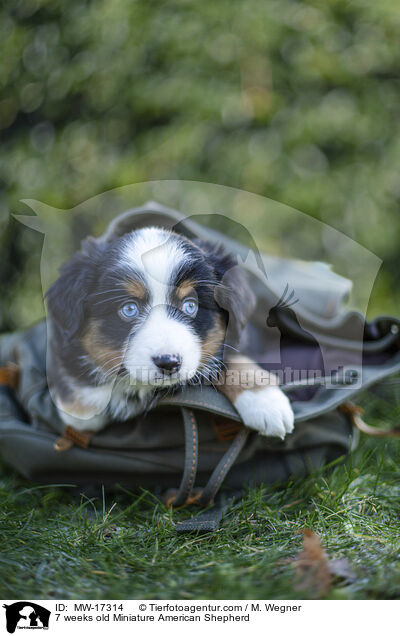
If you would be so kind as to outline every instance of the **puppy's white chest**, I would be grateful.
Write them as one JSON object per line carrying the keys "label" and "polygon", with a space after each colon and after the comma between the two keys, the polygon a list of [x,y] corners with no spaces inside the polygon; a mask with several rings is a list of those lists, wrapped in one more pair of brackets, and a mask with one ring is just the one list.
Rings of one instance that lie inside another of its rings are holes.
{"label": "puppy's white chest", "polygon": [[110,401],[107,409],[112,419],[117,419],[124,420],[139,415],[144,412],[150,403],[154,395],[154,392],[152,388],[142,388],[133,390],[117,388],[112,392]]}
{"label": "puppy's white chest", "polygon": [[68,408],[69,405],[57,404],[63,422],[79,431],[90,431],[95,432],[104,428],[111,420],[125,420],[136,416],[144,412],[149,405],[154,395],[154,389],[145,387],[132,391],[132,387],[122,385],[118,383],[114,386],[109,384],[98,387],[87,387],[78,392],[76,396],[85,406],[85,412],[79,416]]}

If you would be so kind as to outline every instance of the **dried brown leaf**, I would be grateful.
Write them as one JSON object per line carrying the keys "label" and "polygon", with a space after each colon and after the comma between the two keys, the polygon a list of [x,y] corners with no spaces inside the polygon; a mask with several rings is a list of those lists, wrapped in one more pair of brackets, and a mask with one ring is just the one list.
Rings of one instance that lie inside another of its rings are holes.
{"label": "dried brown leaf", "polygon": [[296,573],[296,589],[301,590],[308,590],[313,598],[321,598],[327,595],[331,587],[332,581],[332,576],[329,564],[329,559],[321,544],[319,536],[310,529],[306,529],[302,531],[303,533],[303,549],[297,556],[294,562]]}

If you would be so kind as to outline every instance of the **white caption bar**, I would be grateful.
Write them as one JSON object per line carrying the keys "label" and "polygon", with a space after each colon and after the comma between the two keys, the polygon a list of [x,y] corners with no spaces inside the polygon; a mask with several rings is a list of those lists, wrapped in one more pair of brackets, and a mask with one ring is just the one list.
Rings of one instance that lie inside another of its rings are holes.
{"label": "white caption bar", "polygon": [[187,635],[189,629],[191,634],[215,633],[243,634],[244,630],[250,629],[262,634],[273,633],[275,629],[280,635],[291,634],[311,634],[323,631],[324,636],[339,636],[352,632],[353,626],[364,636],[375,636],[381,630],[383,617],[387,625],[392,618],[395,625],[397,621],[400,601],[262,601],[258,600],[248,601],[185,601],[179,600],[161,601],[151,600],[89,601],[8,600],[2,602],[1,614],[1,633],[19,636],[31,636],[30,631],[43,632],[43,636],[71,634],[77,636],[81,634],[101,636],[112,633],[123,634],[148,634],[149,629],[157,629],[160,634]]}

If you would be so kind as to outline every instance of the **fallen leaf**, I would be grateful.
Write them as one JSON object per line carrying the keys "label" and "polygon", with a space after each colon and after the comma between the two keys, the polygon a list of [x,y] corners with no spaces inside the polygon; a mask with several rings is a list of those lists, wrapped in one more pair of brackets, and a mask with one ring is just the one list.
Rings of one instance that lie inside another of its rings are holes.
{"label": "fallen leaf", "polygon": [[332,574],[329,565],[329,559],[321,544],[319,536],[310,529],[306,529],[302,531],[303,533],[303,550],[299,553],[295,559],[294,564],[296,571],[296,580],[295,588],[299,590],[308,590],[313,598],[321,598],[327,595],[331,587],[332,581]]}
{"label": "fallen leaf", "polygon": [[296,589],[309,589],[315,598],[320,598],[328,592],[334,578],[345,580],[351,583],[357,580],[357,576],[350,564],[347,558],[330,559],[322,547],[319,536],[309,529],[301,531],[303,534],[303,550],[294,558],[282,559],[277,561],[277,565],[285,565],[289,563],[295,566],[297,580],[295,585]]}

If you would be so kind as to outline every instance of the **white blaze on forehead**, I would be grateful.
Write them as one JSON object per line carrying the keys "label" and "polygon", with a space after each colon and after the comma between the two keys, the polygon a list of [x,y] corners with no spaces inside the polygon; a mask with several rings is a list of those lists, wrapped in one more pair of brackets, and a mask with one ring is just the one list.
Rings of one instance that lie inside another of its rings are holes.
{"label": "white blaze on forehead", "polygon": [[123,257],[124,262],[131,266],[145,277],[151,296],[151,302],[153,306],[167,303],[169,288],[173,283],[173,275],[179,266],[187,257],[183,244],[177,237],[167,230],[153,227],[139,230],[128,237],[124,250]]}
{"label": "white blaze on forehead", "polygon": [[144,228],[127,236],[123,252],[123,263],[141,274],[150,293],[150,309],[146,312],[144,320],[134,332],[129,340],[123,364],[129,372],[131,379],[140,381],[141,372],[148,372],[149,382],[155,373],[160,373],[154,362],[154,357],[162,355],[178,355],[181,361],[181,366],[178,372],[165,380],[166,384],[186,381],[196,373],[201,360],[201,341],[191,326],[168,315],[169,294],[173,285],[176,272],[183,263],[187,263],[190,257],[180,237],[166,230],[155,228]]}

